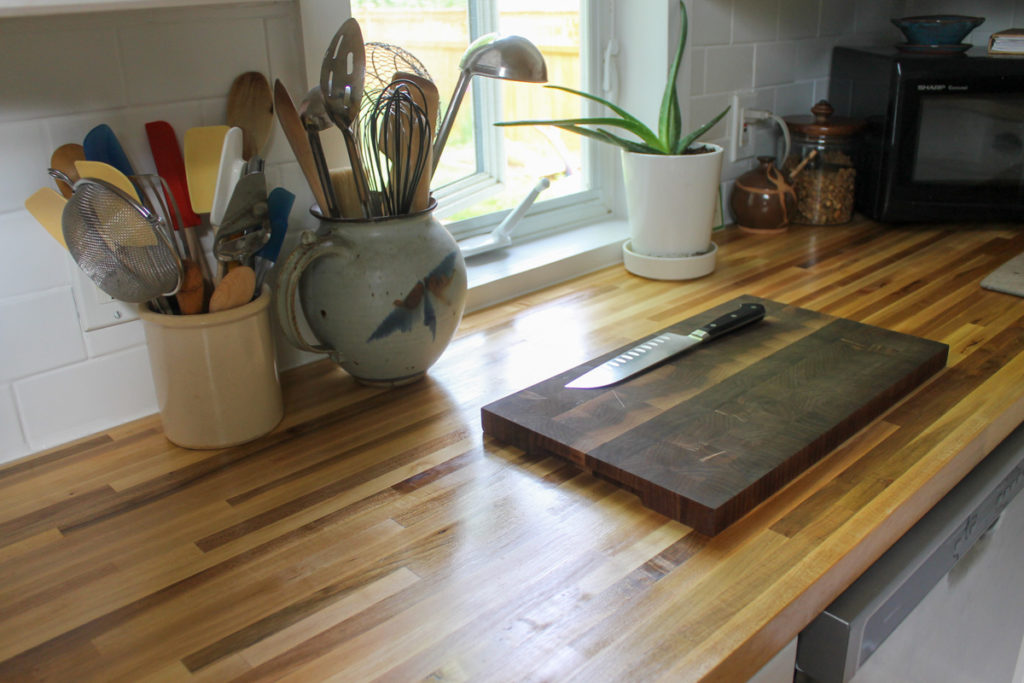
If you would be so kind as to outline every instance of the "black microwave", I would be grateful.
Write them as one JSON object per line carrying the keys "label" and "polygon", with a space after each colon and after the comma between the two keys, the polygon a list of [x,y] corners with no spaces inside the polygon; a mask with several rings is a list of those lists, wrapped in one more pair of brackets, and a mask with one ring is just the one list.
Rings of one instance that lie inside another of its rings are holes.
{"label": "black microwave", "polygon": [[939,221],[1024,221],[1024,57],[988,54],[982,47],[951,55],[904,53],[895,48],[835,47],[832,56],[829,99],[836,112],[866,120],[856,175],[856,210],[882,222]]}

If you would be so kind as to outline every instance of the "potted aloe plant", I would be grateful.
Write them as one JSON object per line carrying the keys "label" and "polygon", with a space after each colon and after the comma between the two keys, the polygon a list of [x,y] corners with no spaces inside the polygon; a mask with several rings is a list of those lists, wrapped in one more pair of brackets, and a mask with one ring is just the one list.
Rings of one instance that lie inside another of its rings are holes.
{"label": "potted aloe plant", "polygon": [[[626,267],[637,274],[671,279],[701,276],[713,270],[715,245],[710,241],[721,173],[723,151],[720,146],[696,141],[727,114],[728,108],[692,132],[683,132],[676,83],[686,43],[688,23],[685,5],[680,0],[681,28],[679,43],[668,76],[660,108],[657,133],[618,105],[596,95],[558,85],[545,86],[597,102],[610,109],[614,116],[499,122],[497,126],[550,125],[620,148],[632,239],[623,246]],[[633,139],[614,132],[610,128],[632,134]]]}

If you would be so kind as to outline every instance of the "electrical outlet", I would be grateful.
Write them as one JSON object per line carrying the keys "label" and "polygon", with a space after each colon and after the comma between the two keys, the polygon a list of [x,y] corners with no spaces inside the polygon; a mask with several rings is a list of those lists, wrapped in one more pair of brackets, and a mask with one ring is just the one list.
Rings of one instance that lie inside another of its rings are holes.
{"label": "electrical outlet", "polygon": [[135,305],[117,300],[99,289],[77,265],[72,265],[72,274],[73,290],[80,321],[83,331],[87,332],[137,319],[138,315]]}
{"label": "electrical outlet", "polygon": [[734,93],[731,99],[728,152],[730,162],[735,162],[744,159],[753,157],[755,153],[753,137],[749,123],[745,121],[744,113],[747,107],[744,102],[744,98],[738,93]]}

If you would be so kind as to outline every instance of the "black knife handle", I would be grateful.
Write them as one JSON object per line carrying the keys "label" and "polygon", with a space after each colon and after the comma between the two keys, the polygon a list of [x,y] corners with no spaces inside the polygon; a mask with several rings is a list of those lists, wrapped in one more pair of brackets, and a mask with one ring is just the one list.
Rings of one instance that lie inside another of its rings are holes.
{"label": "black knife handle", "polygon": [[705,341],[709,341],[746,325],[763,319],[765,315],[765,309],[763,305],[754,303],[745,303],[734,311],[718,318],[698,330],[706,333]]}

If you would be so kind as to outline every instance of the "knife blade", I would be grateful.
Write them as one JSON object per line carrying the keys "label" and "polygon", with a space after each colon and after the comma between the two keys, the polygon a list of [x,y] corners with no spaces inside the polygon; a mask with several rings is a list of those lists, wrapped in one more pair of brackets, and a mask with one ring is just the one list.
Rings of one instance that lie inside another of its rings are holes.
{"label": "knife blade", "polygon": [[668,332],[650,338],[566,384],[564,388],[579,389],[601,388],[620,382],[668,360],[699,344],[713,340],[735,330],[764,318],[765,310],[762,304],[744,303],[737,309],[686,335]]}

